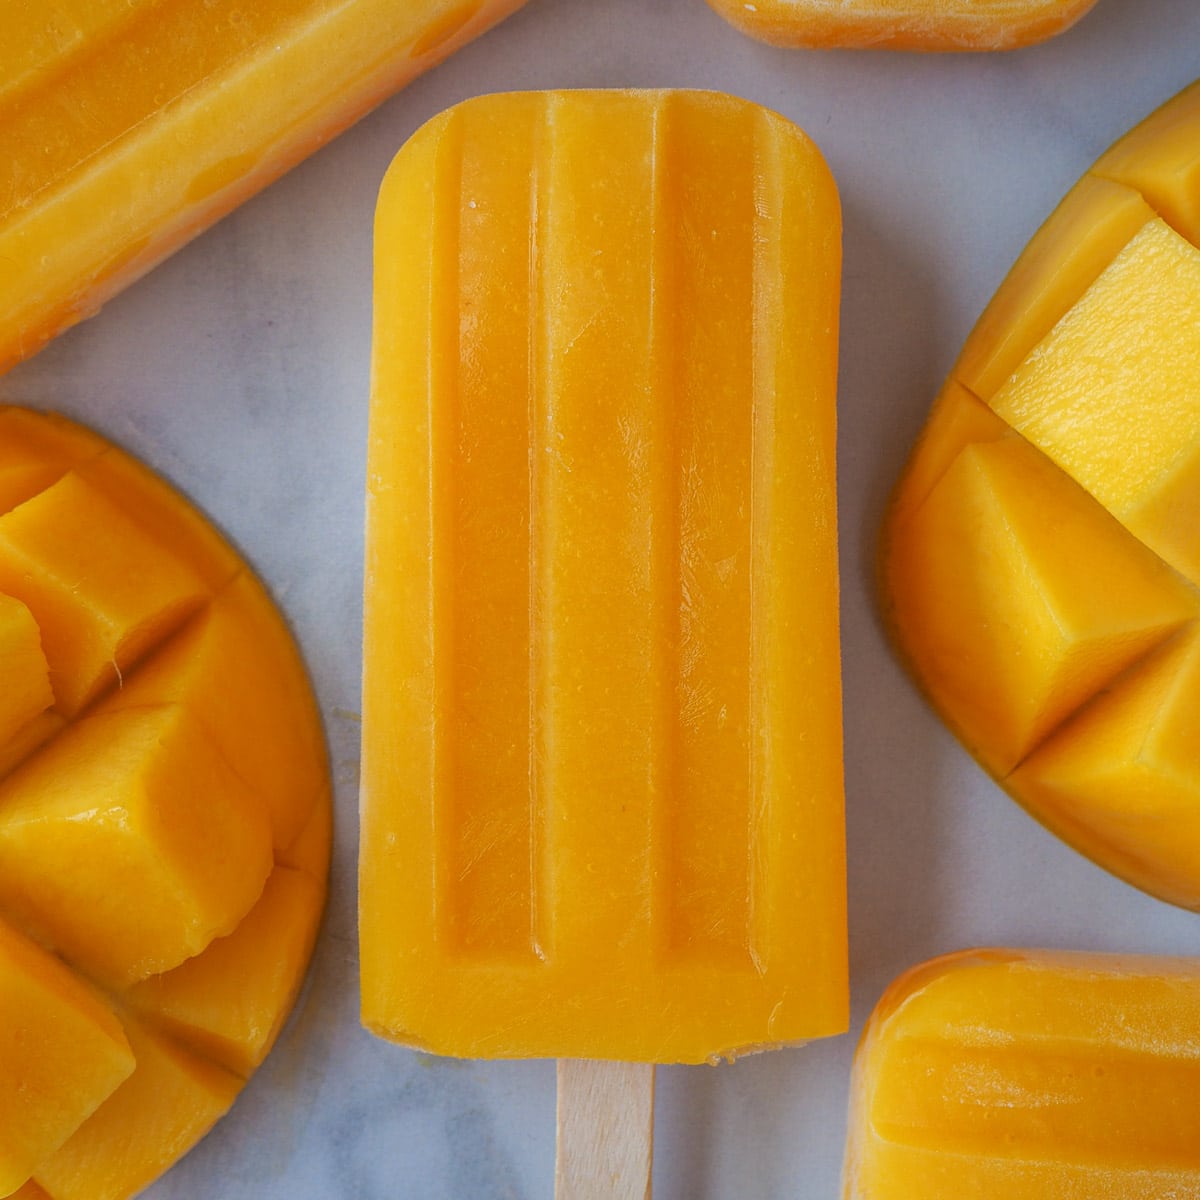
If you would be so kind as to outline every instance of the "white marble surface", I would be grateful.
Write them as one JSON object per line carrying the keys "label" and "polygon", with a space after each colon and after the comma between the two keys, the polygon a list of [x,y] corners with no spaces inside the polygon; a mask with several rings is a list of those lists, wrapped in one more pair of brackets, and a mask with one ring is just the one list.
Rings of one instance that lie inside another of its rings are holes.
{"label": "white marble surface", "polygon": [[362,502],[370,310],[370,222],[377,185],[391,156],[419,123],[476,92],[562,86],[697,86],[729,90],[773,107],[805,127],[822,147],[840,183],[846,217],[840,463],[853,1032],[803,1050],[753,1057],[730,1067],[659,1070],[656,1200],[837,1197],[849,1065],[857,1032],[885,983],[912,962],[966,944],[1005,943],[1171,952],[1200,951],[1200,919],[1144,897],[1061,846],[989,783],[917,698],[887,650],[873,610],[870,561],[882,505],[932,396],[969,327],[1018,251],[1063,192],[1106,145],[1200,71],[1200,4],[1195,0],[1105,0],[1070,34],[1010,56],[955,57],[775,51],[742,38],[696,0],[534,0],[512,20],[407,90],[78,328],[0,380],[0,399],[62,409],[105,430],[172,478],[214,515],[263,573],[296,627],[317,682],[336,774],[337,834],[330,907],[306,995],[279,1046],[218,1130],[147,1194],[155,1200],[375,1200],[379,1198],[547,1198],[552,1194],[553,1064],[442,1062],[376,1041],[358,1029],[354,915]]}

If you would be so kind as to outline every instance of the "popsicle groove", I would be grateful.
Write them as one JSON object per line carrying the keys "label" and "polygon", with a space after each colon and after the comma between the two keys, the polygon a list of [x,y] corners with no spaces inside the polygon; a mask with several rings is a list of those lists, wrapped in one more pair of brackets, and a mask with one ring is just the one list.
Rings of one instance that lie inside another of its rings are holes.
{"label": "popsicle groove", "polygon": [[666,227],[672,231],[676,276],[672,344],[676,365],[674,386],[657,399],[676,431],[672,466],[678,535],[677,670],[673,737],[678,745],[677,795],[670,799],[670,950],[674,956],[732,966],[748,966],[750,774],[749,644],[754,623],[751,595],[752,530],[747,516],[753,502],[750,380],[755,294],[753,273],[756,163],[752,116],[743,112],[715,130],[693,106],[676,105],[669,123]]}
{"label": "popsicle groove", "polygon": [[[1094,1047],[1050,1040],[1044,1045],[1026,1041],[1020,1051],[905,1038],[890,1053],[892,1077],[887,1092],[876,1095],[871,1119],[878,1136],[896,1145],[945,1153],[1037,1162],[1200,1172],[1200,1108],[1178,1102],[1179,1095],[1200,1094],[1200,1062],[1160,1057],[1147,1048],[1138,1053],[1109,1053],[1099,1062]],[[1088,1114],[1086,1120],[1071,1116],[1074,1112]]]}
{"label": "popsicle groove", "polygon": [[[455,900],[456,944],[469,954],[527,960],[540,955],[533,894],[536,869],[533,830],[539,793],[531,698],[536,672],[530,597],[531,542],[529,381],[521,375],[531,370],[529,344],[533,294],[519,287],[528,258],[534,193],[521,170],[537,136],[536,114],[526,113],[514,146],[494,136],[484,116],[463,114],[445,148],[450,160],[441,194],[457,214],[443,249],[455,272],[445,283],[454,303],[441,315],[453,384],[446,390],[452,470],[453,576],[446,581],[453,607],[452,738],[447,747],[453,793],[447,804],[451,859],[446,872],[446,891]],[[505,276],[518,285],[493,293],[484,263],[505,262]]]}
{"label": "popsicle groove", "polygon": [[85,4],[76,4],[70,15],[49,13],[45,4],[8,5],[4,14],[4,33],[13,57],[8,75],[0,78],[0,106],[13,96],[16,102],[24,104],[35,89],[45,93],[62,74],[85,56],[94,54],[140,17],[142,11],[158,4],[160,0],[90,0]]}
{"label": "popsicle groove", "polygon": [[765,973],[770,931],[766,924],[768,875],[764,852],[771,820],[769,807],[775,788],[768,775],[772,749],[768,718],[772,697],[766,692],[769,630],[763,607],[769,602],[773,548],[770,543],[774,445],[775,368],[774,353],[778,329],[786,327],[778,303],[778,281],[783,277],[781,243],[778,224],[786,207],[776,142],[761,110],[753,113],[753,228],[750,376],[749,501],[748,633],[749,640],[746,686],[749,732],[747,742],[748,833],[747,852],[747,947],[757,974]]}
{"label": "popsicle groove", "polygon": [[464,908],[468,908],[470,871],[464,869],[459,854],[459,816],[455,790],[459,782],[456,695],[458,669],[455,630],[455,552],[457,548],[454,427],[459,415],[459,216],[457,199],[461,189],[462,118],[456,113],[443,130],[434,166],[429,308],[428,313],[428,447],[430,570],[429,610],[432,710],[431,747],[433,843],[435,847],[434,904],[441,938],[456,949],[471,926],[464,923]]}
{"label": "popsicle groove", "polygon": [[[559,958],[567,946],[595,961],[620,953],[645,960],[652,942],[649,907],[654,809],[646,780],[658,777],[654,592],[661,566],[652,561],[654,528],[661,491],[662,422],[653,388],[649,270],[653,252],[649,200],[652,118],[636,96],[615,101],[550,104],[548,129],[549,209],[544,215],[540,280],[546,312],[548,342],[544,447],[539,453],[543,617],[548,626],[543,684],[550,699],[543,707],[547,809],[547,847],[554,865],[550,885]],[[647,148],[632,161],[619,148],[630,143]],[[600,930],[621,930],[618,946]]]}
{"label": "popsicle groove", "polygon": [[527,715],[529,810],[530,925],[535,953],[542,959],[549,953],[552,935],[543,898],[550,894],[548,875],[551,866],[547,844],[544,775],[545,752],[542,719],[545,692],[543,680],[547,626],[542,618],[542,522],[541,517],[544,446],[542,434],[548,405],[545,390],[549,376],[548,312],[541,277],[541,251],[545,236],[544,226],[550,201],[546,148],[549,136],[549,99],[543,99],[534,125],[530,177],[530,207],[527,276],[530,316],[527,325],[528,410],[526,416],[528,435],[527,496],[528,525],[527,580],[528,710]]}
{"label": "popsicle groove", "polygon": [[682,683],[680,654],[683,587],[683,553],[678,466],[681,448],[677,422],[671,419],[669,400],[678,390],[681,367],[676,316],[679,310],[675,231],[679,217],[672,154],[672,97],[661,97],[653,107],[650,179],[651,258],[649,286],[652,386],[667,414],[662,428],[664,469],[660,472],[661,500],[656,510],[651,560],[657,567],[654,591],[657,660],[655,666],[659,781],[652,803],[652,885],[650,921],[658,936],[654,951],[665,955],[674,949],[673,874],[670,857],[674,832],[674,798],[683,789],[678,709]]}

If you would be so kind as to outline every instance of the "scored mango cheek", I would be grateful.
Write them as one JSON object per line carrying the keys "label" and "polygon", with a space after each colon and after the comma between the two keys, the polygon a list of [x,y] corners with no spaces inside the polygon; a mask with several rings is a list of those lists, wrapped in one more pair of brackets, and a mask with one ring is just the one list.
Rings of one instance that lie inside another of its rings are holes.
{"label": "scored mango cheek", "polygon": [[1040,820],[1102,865],[1155,895],[1191,908],[1200,904],[1200,812],[1200,772],[1190,765],[1200,701],[1200,677],[1194,667],[1200,600],[1200,279],[1200,86],[1193,86],[1110,150],[1072,191],[1031,242],[970,336],[896,490],[886,520],[880,567],[884,612],[895,644],[929,699],[984,767]]}
{"label": "scored mango cheek", "polygon": [[[329,784],[322,729],[301,658],[264,589],[224,540],[187,502],[144,467],[89,432],[57,418],[0,408],[0,645],[6,670],[0,697],[0,952],[6,930],[30,950],[23,957],[0,954],[0,1004],[19,1043],[40,1009],[27,998],[47,988],[29,962],[53,982],[57,970],[78,993],[70,1041],[95,1050],[66,1064],[51,1085],[37,1085],[19,1058],[0,1050],[0,1192],[65,1200],[120,1200],[145,1186],[208,1130],[270,1048],[298,992],[323,906],[329,850]],[[31,1131],[9,1147],[19,1123],[16,1105]]]}

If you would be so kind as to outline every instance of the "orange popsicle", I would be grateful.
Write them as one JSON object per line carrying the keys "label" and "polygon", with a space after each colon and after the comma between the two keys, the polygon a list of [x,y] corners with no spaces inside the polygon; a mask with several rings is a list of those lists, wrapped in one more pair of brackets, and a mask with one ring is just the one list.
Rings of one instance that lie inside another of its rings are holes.
{"label": "orange popsicle", "polygon": [[1200,1195],[1200,1052],[1200,961],[1042,951],[986,950],[953,954],[916,967],[890,986],[869,1021],[854,1064],[844,1200],[1061,1200],[1065,1197],[1103,1197],[1107,1200],[1165,1200]]}
{"label": "orange popsicle", "polygon": [[193,236],[330,139],[393,91],[517,8],[524,0],[166,0],[58,0],[53,4],[0,0],[0,296],[0,371],[36,351],[49,337],[82,318]]}
{"label": "orange popsicle", "polygon": [[835,186],[812,142],[775,114],[714,93],[514,94],[467,102],[427,124],[398,155],[382,190],[377,222],[375,337],[369,466],[360,917],[364,1022],[377,1034],[458,1057],[553,1056],[696,1063],[839,1032],[847,1018],[834,476],[834,405],[841,224]]}
{"label": "orange popsicle", "polygon": [[1091,9],[1097,0],[752,0],[709,0],[710,5],[731,23],[752,36],[776,45],[818,48],[844,47],[931,51],[993,51],[1014,49],[1042,41],[1067,29]]}

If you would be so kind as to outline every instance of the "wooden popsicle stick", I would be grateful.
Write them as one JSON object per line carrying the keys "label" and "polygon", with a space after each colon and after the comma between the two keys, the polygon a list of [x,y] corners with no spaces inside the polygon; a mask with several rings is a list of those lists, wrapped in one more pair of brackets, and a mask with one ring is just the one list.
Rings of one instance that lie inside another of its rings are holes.
{"label": "wooden popsicle stick", "polygon": [[560,1059],[557,1066],[556,1200],[650,1200],[653,1148],[654,1064],[568,1059]]}

